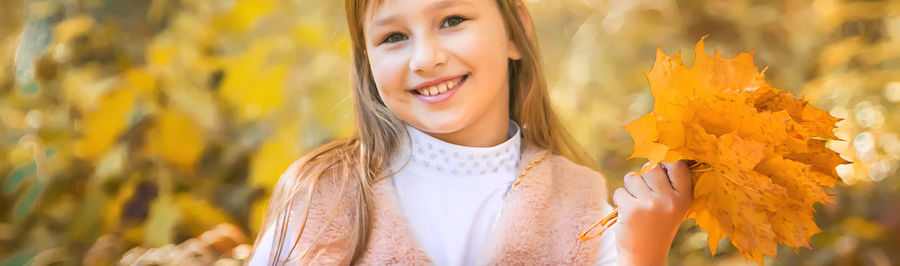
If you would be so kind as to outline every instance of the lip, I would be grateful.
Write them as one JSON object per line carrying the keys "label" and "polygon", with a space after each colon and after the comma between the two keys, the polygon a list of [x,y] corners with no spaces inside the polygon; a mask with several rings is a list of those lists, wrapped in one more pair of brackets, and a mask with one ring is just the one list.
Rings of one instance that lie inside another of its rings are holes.
{"label": "lip", "polygon": [[[423,83],[415,87],[416,88],[408,91],[408,92],[418,99],[430,104],[439,103],[445,101],[451,97],[467,80],[469,75],[467,74],[465,75],[461,75],[443,78]],[[445,82],[451,80],[456,79],[459,78],[460,80],[454,87],[449,89],[445,92],[438,95],[428,96],[423,95],[415,93],[414,91],[420,89],[425,88]]]}

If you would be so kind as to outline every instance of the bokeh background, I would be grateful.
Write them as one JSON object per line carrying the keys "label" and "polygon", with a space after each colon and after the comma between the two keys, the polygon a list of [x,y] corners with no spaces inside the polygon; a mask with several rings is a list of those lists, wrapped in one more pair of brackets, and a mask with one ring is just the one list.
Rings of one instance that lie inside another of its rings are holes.
{"label": "bokeh background", "polygon": [[[260,224],[270,192],[282,170],[305,152],[329,140],[348,136],[352,131],[349,44],[341,1],[297,0],[0,0],[0,265],[104,265],[114,263],[184,263],[232,265],[244,263]],[[812,237],[811,249],[780,248],[777,259],[766,258],[766,265],[900,265],[900,50],[900,0],[787,0],[681,0],[526,0],[535,20],[554,102],[568,127],[597,160],[614,190],[626,173],[644,162],[626,159],[631,152],[631,139],[620,127],[648,111],[653,101],[643,72],[650,70],[658,44],[667,55],[683,50],[686,63],[691,63],[693,44],[706,34],[708,54],[715,48],[727,57],[755,48],[755,58],[773,86],[786,89],[843,119],[835,133],[843,140],[828,145],[853,163],[837,167],[844,182],[831,191],[837,203],[818,207],[817,224],[825,231]],[[686,220],[669,255],[670,265],[749,264],[727,241],[721,241],[718,255],[710,255],[704,232]]]}

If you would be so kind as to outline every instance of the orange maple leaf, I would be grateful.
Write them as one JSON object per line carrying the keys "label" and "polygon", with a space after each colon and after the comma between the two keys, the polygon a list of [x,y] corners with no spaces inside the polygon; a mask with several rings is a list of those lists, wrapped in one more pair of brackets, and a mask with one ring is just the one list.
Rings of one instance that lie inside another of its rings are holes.
{"label": "orange maple leaf", "polygon": [[824,187],[831,188],[841,181],[834,170],[837,165],[848,163],[825,146],[826,140],[838,140],[832,131],[839,120],[788,93],[772,87],[765,81],[764,70],[760,72],[754,63],[752,52],[742,53],[733,58],[725,58],[716,52],[711,57],[705,54],[702,38],[694,48],[696,58],[691,69],[684,66],[679,55],[667,56],[658,48],[654,67],[646,74],[655,100],[653,111],[623,127],[634,139],[634,151],[631,158],[647,158],[651,163],[641,171],[646,171],[660,162],[690,160],[698,162],[691,168],[694,187],[693,201],[687,216],[709,233],[708,246],[714,255],[720,239],[725,237],[748,258],[762,264],[763,256],[775,257],[777,245],[784,244],[794,248],[809,247],[809,237],[821,231],[813,221],[815,203],[832,203]]}

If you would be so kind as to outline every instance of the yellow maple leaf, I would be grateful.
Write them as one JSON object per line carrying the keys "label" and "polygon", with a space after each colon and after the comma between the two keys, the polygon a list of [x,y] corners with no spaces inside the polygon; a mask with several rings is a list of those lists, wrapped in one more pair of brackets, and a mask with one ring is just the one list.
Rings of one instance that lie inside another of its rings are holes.
{"label": "yellow maple leaf", "polygon": [[122,78],[122,83],[121,87],[110,92],[101,98],[101,103],[93,110],[87,110],[82,121],[82,138],[75,143],[75,156],[91,159],[96,159],[114,145],[119,137],[134,121],[140,114],[136,107],[154,102],[154,92],[156,79],[143,69],[133,69],[126,72]]}
{"label": "yellow maple leaf", "polygon": [[175,110],[169,109],[165,109],[158,116],[153,126],[147,133],[147,139],[148,143],[143,152],[152,156],[158,156],[175,166],[181,171],[189,175],[193,174],[194,165],[204,149],[206,144],[206,137],[202,129],[188,116]]}
{"label": "yellow maple leaf", "polygon": [[53,35],[55,43],[65,43],[80,35],[87,33],[95,24],[95,21],[89,15],[78,15],[61,21],[53,30]]}
{"label": "yellow maple leaf", "polygon": [[198,236],[220,224],[225,223],[234,224],[233,220],[226,212],[210,202],[201,198],[197,198],[187,193],[180,193],[175,195],[173,201],[180,210],[181,224],[184,225],[184,229],[194,236]]}
{"label": "yellow maple leaf", "polygon": [[236,1],[231,10],[224,16],[215,20],[215,25],[220,28],[235,31],[245,31],[251,28],[259,19],[275,10],[276,6],[274,1],[268,0],[248,0],[246,1]]}
{"label": "yellow maple leaf", "polygon": [[257,119],[272,113],[282,107],[284,95],[284,84],[286,80],[288,67],[287,63],[274,57],[275,45],[271,40],[257,42],[244,54],[231,58],[227,58],[223,60],[225,76],[219,93],[223,98],[233,109],[237,114],[240,121],[244,122]]}
{"label": "yellow maple leaf", "polygon": [[834,167],[847,162],[825,146],[827,140],[837,138],[832,131],[839,120],[788,93],[772,87],[765,81],[764,70],[760,72],[754,63],[752,52],[742,53],[733,58],[725,58],[715,52],[713,56],[706,55],[702,38],[695,47],[696,58],[692,67],[684,67],[679,54],[667,57],[659,48],[653,68],[646,74],[655,100],[652,112],[623,127],[634,139],[634,152],[631,158],[648,158],[651,163],[642,172],[663,161],[691,160],[697,162],[691,167],[694,187],[693,201],[687,216],[709,233],[708,244],[714,255],[719,241],[725,237],[748,258],[762,264],[763,256],[775,257],[778,244],[784,244],[793,248],[808,247],[809,237],[821,231],[813,220],[815,203],[833,203],[825,189],[840,182]]}
{"label": "yellow maple leaf", "polygon": [[[296,120],[286,121],[278,126],[272,137],[265,141],[257,150],[254,155],[251,163],[248,181],[251,186],[264,188],[267,194],[270,194],[282,172],[295,160],[300,156],[300,123]],[[258,231],[262,223],[269,197],[266,196],[254,203],[250,210],[254,215],[249,224],[250,229],[254,233]]]}

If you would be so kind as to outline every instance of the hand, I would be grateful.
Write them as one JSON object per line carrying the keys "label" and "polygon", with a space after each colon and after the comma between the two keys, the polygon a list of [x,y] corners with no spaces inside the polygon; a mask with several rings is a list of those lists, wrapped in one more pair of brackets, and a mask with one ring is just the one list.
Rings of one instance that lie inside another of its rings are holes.
{"label": "hand", "polygon": [[672,241],[690,206],[692,198],[692,189],[690,171],[684,160],[676,163],[662,163],[646,173],[641,175],[631,172],[624,177],[624,187],[615,190],[613,199],[618,208],[618,219],[616,223],[617,247],[620,265],[664,265]]}

